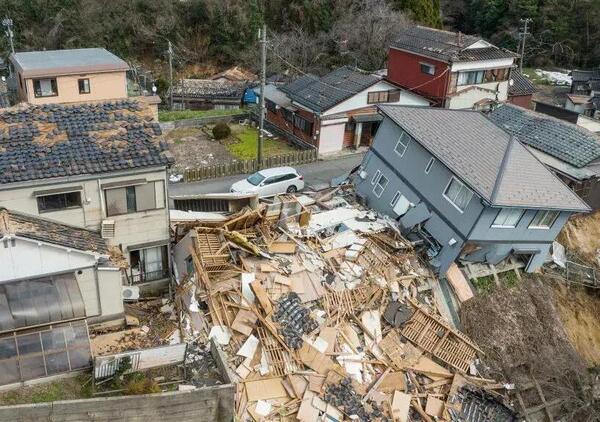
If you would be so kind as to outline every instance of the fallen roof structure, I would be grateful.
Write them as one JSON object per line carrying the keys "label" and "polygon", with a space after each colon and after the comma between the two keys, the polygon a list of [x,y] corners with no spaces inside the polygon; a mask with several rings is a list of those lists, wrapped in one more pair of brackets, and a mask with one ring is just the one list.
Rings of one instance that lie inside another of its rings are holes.
{"label": "fallen roof structure", "polygon": [[451,325],[443,312],[437,281],[409,242],[401,236],[394,222],[358,205],[350,188],[343,185],[322,194],[314,194],[310,201],[286,194],[257,207],[228,215],[226,221],[208,225],[186,221],[176,231],[179,240],[173,250],[180,277],[175,296],[176,309],[180,316],[183,341],[213,340],[223,347],[237,379],[236,415],[241,420],[313,421],[317,420],[404,421],[423,420],[482,421],[480,414],[474,416],[472,409],[509,416],[497,421],[512,421],[512,411],[502,403],[502,384],[476,377],[476,362],[481,353],[477,345]]}

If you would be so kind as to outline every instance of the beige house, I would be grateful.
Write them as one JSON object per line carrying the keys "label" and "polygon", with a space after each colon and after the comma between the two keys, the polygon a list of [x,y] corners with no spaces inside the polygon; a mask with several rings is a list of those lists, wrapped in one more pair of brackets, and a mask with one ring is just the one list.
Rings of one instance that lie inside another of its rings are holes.
{"label": "beige house", "polygon": [[127,98],[127,86],[126,71],[130,69],[127,63],[103,48],[77,49],[24,52],[11,53],[9,59],[15,73],[18,97],[21,101],[33,104],[86,102]]}
{"label": "beige house", "polygon": [[[170,162],[170,155],[159,138],[160,127],[153,121],[149,105],[132,99],[90,104],[63,105],[58,109],[46,110],[32,107],[14,108],[0,115],[0,129],[5,135],[0,138],[0,204],[8,209],[99,232],[109,245],[119,248],[131,265],[124,283],[138,285],[143,289],[159,288],[166,285],[170,279],[169,240],[169,220],[167,202],[167,167]],[[15,115],[17,119],[35,129],[7,129]]]}

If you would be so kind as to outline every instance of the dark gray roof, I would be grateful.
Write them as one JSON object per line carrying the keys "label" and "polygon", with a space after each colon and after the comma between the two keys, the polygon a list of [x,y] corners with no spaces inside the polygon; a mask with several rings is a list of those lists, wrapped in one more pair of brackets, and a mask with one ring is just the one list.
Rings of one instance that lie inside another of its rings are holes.
{"label": "dark gray roof", "polygon": [[24,77],[28,77],[41,76],[46,74],[81,73],[97,71],[128,70],[129,67],[127,63],[115,55],[103,48],[86,48],[82,49],[50,50],[44,51],[18,52],[10,55],[14,64],[21,70]]}
{"label": "dark gray roof", "polygon": [[514,96],[531,95],[536,92],[536,88],[530,80],[517,69],[513,69],[511,73],[512,85],[509,85],[509,95]]}
{"label": "dark gray roof", "polygon": [[504,58],[513,58],[518,56],[515,53],[493,46],[469,49],[468,47],[478,42],[484,40],[480,37],[419,26],[415,25],[408,27],[401,32],[391,46],[396,48],[413,52],[444,61],[451,61],[455,62],[466,61],[486,60]]}
{"label": "dark gray roof", "polygon": [[245,90],[250,85],[245,82],[223,81],[207,79],[185,79],[175,83],[173,87],[173,95],[179,97],[197,98],[218,99],[218,98],[231,99],[237,99],[241,100]]}
{"label": "dark gray roof", "polygon": [[523,146],[518,141],[479,112],[475,111],[385,105],[380,107],[383,113],[397,124],[492,206],[499,206],[584,211],[589,210],[588,206],[567,187]]}
{"label": "dark gray roof", "polygon": [[159,123],[152,122],[152,113],[143,103],[132,100],[120,100],[111,102],[70,105],[46,104],[0,110],[0,184],[87,174],[95,174],[146,167],[166,166],[171,163],[166,144],[157,137],[161,134]]}
{"label": "dark gray roof", "polygon": [[581,82],[581,81],[585,82],[591,80],[600,80],[600,68],[596,69],[588,70],[574,70],[571,72],[572,80],[575,82]]}
{"label": "dark gray roof", "polygon": [[325,111],[381,80],[381,77],[345,66],[337,69],[320,78],[313,75],[306,75],[281,87],[280,90],[287,94],[292,100],[316,112],[320,112]]}
{"label": "dark gray roof", "polygon": [[591,132],[578,126],[555,118],[513,105],[505,104],[492,111],[489,115],[490,119],[510,133],[516,136],[523,142],[539,150],[579,168],[584,166],[600,157],[600,139]]}
{"label": "dark gray roof", "polygon": [[0,239],[5,236],[9,235],[13,235],[58,245],[83,251],[88,251],[106,255],[110,254],[105,241],[98,232],[93,231],[60,223],[39,217],[17,212],[4,208],[0,208]]}

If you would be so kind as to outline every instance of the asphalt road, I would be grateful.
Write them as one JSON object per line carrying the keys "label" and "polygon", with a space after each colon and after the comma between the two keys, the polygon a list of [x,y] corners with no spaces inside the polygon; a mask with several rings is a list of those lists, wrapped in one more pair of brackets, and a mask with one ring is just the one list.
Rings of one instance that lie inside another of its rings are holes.
{"label": "asphalt road", "polygon": [[[307,186],[325,184],[329,184],[332,178],[340,176],[357,166],[362,160],[364,154],[356,154],[348,156],[301,165],[295,167],[304,178]],[[169,185],[169,196],[190,195],[208,193],[221,193],[228,192],[233,183],[246,177],[245,175],[235,175],[198,182],[186,183],[173,183]]]}

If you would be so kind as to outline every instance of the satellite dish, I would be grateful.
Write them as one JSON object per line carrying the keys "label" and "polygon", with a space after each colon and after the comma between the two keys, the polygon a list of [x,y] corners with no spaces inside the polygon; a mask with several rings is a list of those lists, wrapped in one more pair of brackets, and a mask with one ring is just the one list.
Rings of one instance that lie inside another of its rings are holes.
{"label": "satellite dish", "polygon": [[512,86],[514,85],[514,79],[511,78],[509,81],[509,85]]}

